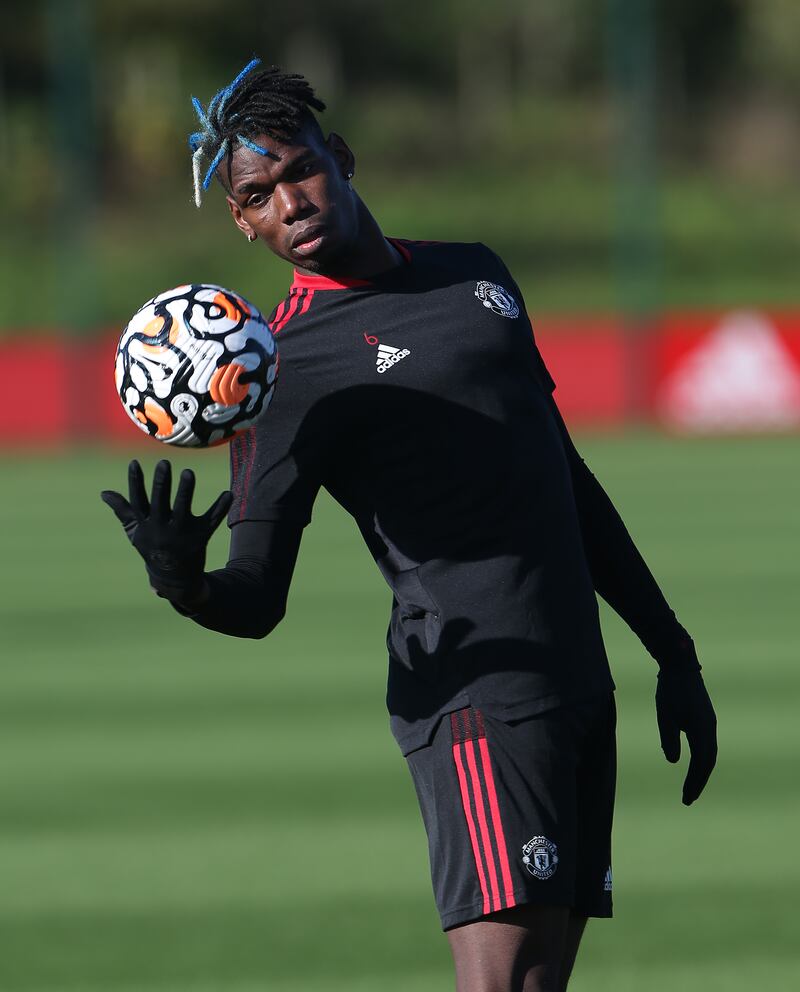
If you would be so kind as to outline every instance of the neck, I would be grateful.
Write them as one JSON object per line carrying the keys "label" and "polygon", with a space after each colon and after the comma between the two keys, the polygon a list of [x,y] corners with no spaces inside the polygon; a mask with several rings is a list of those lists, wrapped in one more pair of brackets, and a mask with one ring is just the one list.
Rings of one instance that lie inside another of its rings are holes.
{"label": "neck", "polygon": [[402,257],[396,248],[386,239],[377,222],[360,198],[358,204],[358,236],[349,250],[342,252],[333,260],[316,269],[296,268],[298,272],[309,276],[319,275],[334,279],[361,279],[365,280],[383,273],[403,263]]}

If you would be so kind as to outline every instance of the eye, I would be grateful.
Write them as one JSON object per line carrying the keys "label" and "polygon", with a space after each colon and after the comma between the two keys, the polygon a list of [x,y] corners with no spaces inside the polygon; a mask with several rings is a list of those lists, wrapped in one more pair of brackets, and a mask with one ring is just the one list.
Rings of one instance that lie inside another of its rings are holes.
{"label": "eye", "polygon": [[269,201],[270,197],[268,194],[262,193],[255,193],[247,198],[245,205],[246,208],[253,208],[261,206]]}
{"label": "eye", "polygon": [[312,159],[298,166],[295,172],[294,180],[302,179],[307,177],[316,171],[317,165],[316,160]]}

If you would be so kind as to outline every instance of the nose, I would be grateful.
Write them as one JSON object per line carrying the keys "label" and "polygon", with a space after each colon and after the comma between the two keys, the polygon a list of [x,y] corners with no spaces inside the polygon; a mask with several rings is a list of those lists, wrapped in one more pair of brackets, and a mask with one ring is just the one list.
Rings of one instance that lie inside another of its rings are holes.
{"label": "nose", "polygon": [[280,183],[274,188],[273,197],[278,207],[281,221],[285,224],[290,224],[305,217],[314,212],[314,208],[300,186],[292,183]]}

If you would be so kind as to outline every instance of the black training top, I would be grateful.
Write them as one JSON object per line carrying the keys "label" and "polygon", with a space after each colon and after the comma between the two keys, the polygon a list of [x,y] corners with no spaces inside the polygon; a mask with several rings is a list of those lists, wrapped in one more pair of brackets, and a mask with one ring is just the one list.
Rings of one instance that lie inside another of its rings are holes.
{"label": "black training top", "polygon": [[234,501],[228,522],[269,521],[305,526],[321,485],[353,516],[394,597],[388,635],[389,665],[388,704],[395,734],[405,753],[426,742],[440,714],[471,703],[505,719],[522,717],[614,688],[599,627],[597,602],[582,539],[568,460],[550,396],[554,386],[536,347],[521,293],[502,261],[484,245],[394,241],[405,263],[372,279],[341,282],[296,273],[292,290],[270,318],[280,353],[279,383],[267,414],[231,444]]}

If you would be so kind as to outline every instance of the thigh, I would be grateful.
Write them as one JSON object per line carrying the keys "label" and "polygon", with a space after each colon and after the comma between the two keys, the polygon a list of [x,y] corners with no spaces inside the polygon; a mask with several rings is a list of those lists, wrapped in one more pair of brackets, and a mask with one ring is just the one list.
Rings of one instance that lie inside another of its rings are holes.
{"label": "thigh", "polygon": [[567,907],[525,905],[491,914],[479,920],[448,930],[448,937],[455,965],[457,992],[557,992],[561,986],[561,973],[571,912]]}

